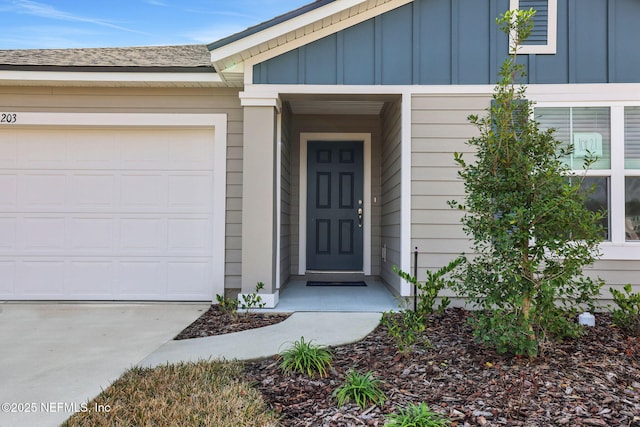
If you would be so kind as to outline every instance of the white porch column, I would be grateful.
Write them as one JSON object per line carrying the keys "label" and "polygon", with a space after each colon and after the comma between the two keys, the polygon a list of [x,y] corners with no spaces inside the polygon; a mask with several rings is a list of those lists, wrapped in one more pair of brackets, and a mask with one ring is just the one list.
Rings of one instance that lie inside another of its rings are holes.
{"label": "white porch column", "polygon": [[242,104],[244,108],[243,175],[242,238],[242,294],[254,293],[257,282],[262,282],[266,285],[260,294],[268,309],[278,304],[278,293],[276,281],[276,274],[278,266],[277,203],[277,187],[278,181],[276,173],[277,151],[277,115],[281,106],[277,98],[246,98],[241,94]]}

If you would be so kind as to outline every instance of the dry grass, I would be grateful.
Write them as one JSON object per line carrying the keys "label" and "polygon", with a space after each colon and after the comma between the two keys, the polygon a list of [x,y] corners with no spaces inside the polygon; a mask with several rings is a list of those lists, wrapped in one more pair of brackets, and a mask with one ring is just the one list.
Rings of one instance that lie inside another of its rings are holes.
{"label": "dry grass", "polygon": [[88,404],[88,411],[75,414],[62,426],[102,426],[106,427],[145,426],[232,426],[242,427],[278,426],[278,417],[268,409],[259,392],[242,380],[242,364],[233,362],[205,361],[201,362],[167,365],[152,369],[134,368],[130,370]]}

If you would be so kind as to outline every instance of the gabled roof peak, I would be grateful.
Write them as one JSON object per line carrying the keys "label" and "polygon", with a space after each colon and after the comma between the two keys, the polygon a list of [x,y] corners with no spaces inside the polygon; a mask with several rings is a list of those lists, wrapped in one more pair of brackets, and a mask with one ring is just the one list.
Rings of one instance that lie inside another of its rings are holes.
{"label": "gabled roof peak", "polygon": [[335,1],[337,0],[318,0],[286,13],[256,25],[250,27],[242,31],[219,40],[209,44],[208,47],[210,51],[226,45],[274,26],[287,21],[301,15]]}

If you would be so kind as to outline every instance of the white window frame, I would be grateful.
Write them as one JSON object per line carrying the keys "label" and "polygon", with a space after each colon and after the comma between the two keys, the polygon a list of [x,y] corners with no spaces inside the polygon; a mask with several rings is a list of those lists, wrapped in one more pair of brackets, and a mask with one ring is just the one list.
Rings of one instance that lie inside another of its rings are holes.
{"label": "white window frame", "polygon": [[640,241],[627,241],[624,228],[625,220],[625,176],[640,176],[640,170],[625,170],[624,159],[625,142],[624,115],[625,107],[640,106],[640,101],[599,102],[554,102],[536,101],[533,109],[540,108],[555,107],[559,108],[606,107],[610,108],[610,145],[611,159],[610,169],[601,169],[584,171],[580,169],[572,171],[579,175],[609,177],[609,240],[600,244],[601,254],[600,260],[640,260]]}
{"label": "white window frame", "polygon": [[[548,0],[548,11],[547,34],[547,44],[543,45],[523,45],[519,46],[518,51],[519,54],[557,54],[557,0]],[[520,0],[510,0],[510,10],[515,10],[519,9]],[[510,53],[513,54],[512,48],[513,44],[513,33],[509,38]]]}

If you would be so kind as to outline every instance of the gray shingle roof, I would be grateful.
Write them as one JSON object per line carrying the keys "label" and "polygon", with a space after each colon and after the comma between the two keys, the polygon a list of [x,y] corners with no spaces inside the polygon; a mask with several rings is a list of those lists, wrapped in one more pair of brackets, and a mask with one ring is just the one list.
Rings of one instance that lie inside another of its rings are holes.
{"label": "gray shingle roof", "polygon": [[204,68],[213,71],[210,59],[210,53],[206,45],[181,45],[179,46],[164,46],[105,48],[55,49],[0,50],[0,68],[30,68],[53,67],[76,68],[124,68],[128,70],[139,68],[144,69],[156,68],[163,69],[172,69],[183,68],[187,69]]}

